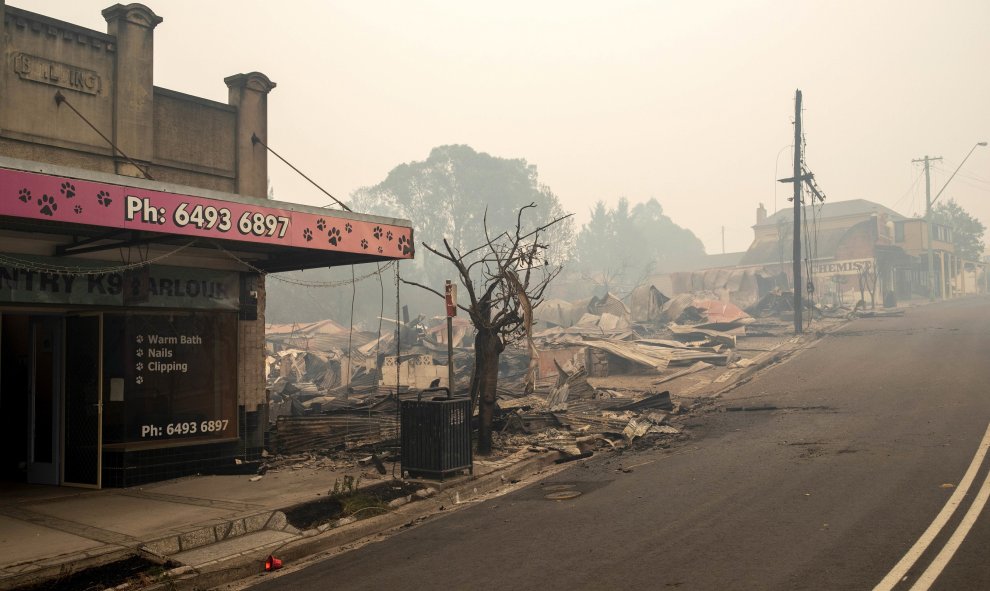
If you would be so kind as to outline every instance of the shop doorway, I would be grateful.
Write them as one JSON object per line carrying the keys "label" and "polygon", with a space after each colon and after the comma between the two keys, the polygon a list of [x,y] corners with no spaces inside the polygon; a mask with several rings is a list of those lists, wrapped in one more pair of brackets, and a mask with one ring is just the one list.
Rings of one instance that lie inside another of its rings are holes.
{"label": "shop doorway", "polygon": [[30,377],[29,406],[29,429],[27,479],[29,483],[58,485],[59,481],[60,424],[61,390],[60,386],[61,364],[61,318],[52,316],[31,316],[30,320],[31,334],[32,369]]}
{"label": "shop doorway", "polygon": [[101,319],[100,315],[73,315],[9,312],[1,312],[0,317],[0,443],[5,451],[0,456],[0,480],[38,484],[100,487],[101,462],[101,412],[100,387],[102,354]]}
{"label": "shop doorway", "polygon": [[55,315],[2,313],[0,317],[0,425],[5,452],[0,469],[0,477],[6,480],[56,485],[60,482],[61,422],[61,360],[62,318]]}
{"label": "shop doorway", "polygon": [[32,350],[32,332],[29,315],[0,314],[0,439],[4,453],[0,455],[0,481],[27,482],[28,445],[30,429],[29,402],[31,398]]}
{"label": "shop doorway", "polygon": [[65,318],[65,373],[65,385],[64,457],[63,483],[70,485],[100,488],[101,482],[102,416],[101,384],[102,380],[102,317],[96,314],[86,315],[70,315]]}

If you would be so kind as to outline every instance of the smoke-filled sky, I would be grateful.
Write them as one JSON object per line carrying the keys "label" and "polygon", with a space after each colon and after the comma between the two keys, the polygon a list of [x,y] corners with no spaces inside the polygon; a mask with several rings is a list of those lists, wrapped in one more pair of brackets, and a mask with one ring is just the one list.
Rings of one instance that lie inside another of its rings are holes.
{"label": "smoke-filled sky", "polygon": [[[279,85],[269,97],[269,145],[340,198],[381,180],[398,163],[426,159],[432,146],[461,143],[496,156],[522,158],[538,166],[541,179],[583,223],[593,202],[657,198],[675,222],[696,232],[711,253],[721,252],[723,225],[727,251],[743,250],[750,244],[757,203],[764,202],[770,212],[785,206],[790,187],[773,181],[790,175],[794,90],[803,90],[807,162],[830,200],[862,198],[882,203],[906,215],[924,212],[924,178],[915,157],[942,156],[934,171],[933,192],[937,192],[976,142],[990,139],[990,3],[985,0],[701,1],[538,1],[388,0],[359,2],[242,0],[145,0],[164,21],[155,31],[155,85],[226,102],[225,75],[260,70]],[[953,198],[990,226],[990,148],[978,148],[940,199]],[[8,4],[105,32],[106,24],[100,13],[110,0],[8,0]],[[277,199],[323,206],[330,200],[273,157],[268,168]]]}

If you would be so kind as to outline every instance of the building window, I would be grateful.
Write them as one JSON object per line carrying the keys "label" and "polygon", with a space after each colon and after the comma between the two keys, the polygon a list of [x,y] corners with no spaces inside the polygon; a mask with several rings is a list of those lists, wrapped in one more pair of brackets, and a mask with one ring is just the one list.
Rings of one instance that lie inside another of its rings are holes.
{"label": "building window", "polygon": [[104,444],[176,443],[225,439],[237,436],[237,313],[183,313],[107,313],[104,317]]}
{"label": "building window", "polygon": [[905,238],[904,222],[896,222],[894,227],[895,231],[895,237],[894,235],[895,242],[899,243],[904,242]]}

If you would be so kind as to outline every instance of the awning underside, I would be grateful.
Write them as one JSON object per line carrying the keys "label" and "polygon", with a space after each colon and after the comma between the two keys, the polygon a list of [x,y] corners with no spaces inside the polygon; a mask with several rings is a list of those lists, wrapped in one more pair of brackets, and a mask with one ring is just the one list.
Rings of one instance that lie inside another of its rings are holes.
{"label": "awning underside", "polygon": [[243,262],[246,270],[256,270],[269,273],[388,261],[394,258],[369,252],[365,254],[331,251],[323,251],[235,240],[222,240],[131,230],[42,222],[16,218],[0,217],[0,228],[37,234],[56,239],[51,252],[46,255],[64,259],[69,266],[73,259],[86,254],[122,249],[154,247],[173,249],[185,246],[184,253],[193,254],[198,251],[222,252],[238,262]]}

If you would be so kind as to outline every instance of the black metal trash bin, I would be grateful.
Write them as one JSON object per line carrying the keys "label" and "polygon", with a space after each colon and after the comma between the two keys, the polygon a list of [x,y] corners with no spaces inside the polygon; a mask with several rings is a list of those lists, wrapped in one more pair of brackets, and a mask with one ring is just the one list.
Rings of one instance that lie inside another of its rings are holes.
{"label": "black metal trash bin", "polygon": [[465,470],[473,474],[473,461],[471,448],[470,399],[446,399],[442,400],[401,401],[401,470],[411,477],[433,477],[442,480],[447,476]]}

